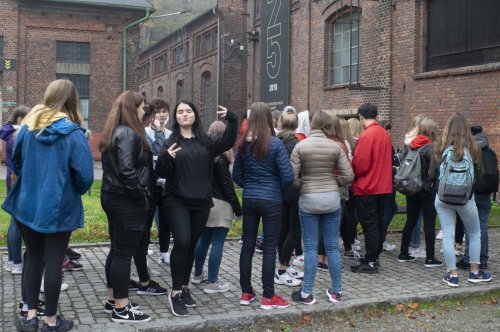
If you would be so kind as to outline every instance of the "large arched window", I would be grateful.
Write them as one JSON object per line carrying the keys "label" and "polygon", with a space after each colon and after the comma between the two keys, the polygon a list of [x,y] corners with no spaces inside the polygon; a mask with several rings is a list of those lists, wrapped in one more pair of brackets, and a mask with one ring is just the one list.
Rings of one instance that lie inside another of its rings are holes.
{"label": "large arched window", "polygon": [[211,88],[211,73],[207,71],[202,74],[201,81],[201,94],[202,108],[204,119],[204,124],[208,127],[215,119],[212,113],[216,112],[211,110],[211,103],[212,99]]}
{"label": "large arched window", "polygon": [[178,102],[183,99],[184,93],[184,85],[183,80],[178,80],[176,84],[176,101]]}
{"label": "large arched window", "polygon": [[330,72],[329,83],[331,85],[355,83],[359,82],[361,77],[360,68],[360,59],[361,55],[360,51],[361,31],[360,26],[361,12],[352,7],[348,12],[337,15],[329,23],[329,37],[330,35],[329,46],[330,50],[329,61]]}
{"label": "large arched window", "polygon": [[162,98],[164,93],[163,88],[162,86],[158,86],[157,89],[157,94],[156,92],[157,97]]}

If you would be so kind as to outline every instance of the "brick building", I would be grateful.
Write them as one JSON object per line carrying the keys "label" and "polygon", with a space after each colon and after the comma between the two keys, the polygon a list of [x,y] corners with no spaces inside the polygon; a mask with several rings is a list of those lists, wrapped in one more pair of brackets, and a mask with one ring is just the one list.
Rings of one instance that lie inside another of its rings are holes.
{"label": "brick building", "polygon": [[[500,1],[494,0],[475,1],[470,0],[290,0],[289,55],[289,104],[300,110],[332,110],[336,113],[345,116],[355,114],[359,105],[365,102],[377,103],[382,119],[391,119],[393,131],[392,135],[395,146],[402,146],[403,137],[413,117],[418,114],[423,114],[436,120],[441,129],[452,112],[459,111],[468,117],[471,123],[482,124],[494,148],[500,152],[500,41],[500,27],[494,19],[500,17]],[[261,79],[260,60],[261,47],[266,44],[265,32],[274,27],[276,16],[270,16],[274,21],[261,22],[262,11],[273,11],[286,3],[280,0],[268,1],[253,0],[247,1],[248,31],[258,31],[259,41],[248,43],[247,91],[247,105],[259,99]]]}
{"label": "brick building", "polygon": [[[4,65],[0,74],[1,97],[3,104],[2,121],[7,121],[16,105],[24,104],[31,107],[43,100],[43,94],[48,83],[57,78],[67,78],[75,83],[81,99],[81,110],[87,127],[94,132],[91,143],[95,157],[99,157],[95,147],[113,100],[122,92],[122,78],[123,31],[125,27],[153,10],[151,4],[146,0],[82,0],[77,2],[66,0],[1,0],[0,5],[0,57],[11,60],[12,64],[8,70]],[[138,83],[137,67],[139,48],[139,26],[134,26],[127,30],[127,77],[128,88],[137,89]]]}
{"label": "brick building", "polygon": [[216,118],[217,105],[223,105],[242,114],[247,106],[246,90],[247,44],[246,15],[246,2],[239,0],[219,0],[217,7],[211,8],[188,22],[181,28],[167,36],[151,47],[141,52],[139,64],[140,82],[139,91],[149,99],[159,97],[166,99],[173,107],[178,100],[182,99],[192,101],[199,109],[204,124],[207,128]]}

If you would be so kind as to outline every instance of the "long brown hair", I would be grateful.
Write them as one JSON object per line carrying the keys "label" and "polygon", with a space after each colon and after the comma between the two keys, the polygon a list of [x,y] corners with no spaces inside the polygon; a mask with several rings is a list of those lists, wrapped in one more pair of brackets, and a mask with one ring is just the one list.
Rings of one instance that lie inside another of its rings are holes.
{"label": "long brown hair", "polygon": [[50,120],[59,112],[65,113],[71,121],[82,127],[83,122],[80,114],[79,101],[76,89],[72,82],[66,79],[59,79],[51,82],[47,87],[44,94],[44,100],[43,105],[38,105],[33,108],[31,116],[33,116],[35,120],[35,127],[37,127],[40,119],[44,114],[50,114],[45,126],[43,126],[39,133],[40,133],[50,124]]}
{"label": "long brown hair", "polygon": [[133,91],[127,90],[118,96],[114,102],[101,135],[98,146],[101,152],[106,151],[110,148],[113,133],[119,125],[123,125],[133,129],[140,139],[144,150],[149,151],[150,147],[145,137],[145,131],[137,114],[137,109],[144,101],[144,97],[138,93]]}
{"label": "long brown hair", "polygon": [[269,107],[266,103],[260,102],[252,103],[251,110],[246,129],[239,142],[238,143],[238,150],[243,157],[244,155],[244,151],[247,141],[247,137],[250,138],[252,154],[257,159],[263,159],[267,157],[270,141],[272,136],[276,136],[274,129],[272,117]]}
{"label": "long brown hair", "polygon": [[480,151],[470,131],[468,123],[465,117],[459,113],[454,113],[448,120],[444,128],[441,136],[436,140],[434,149],[436,160],[441,160],[443,152],[448,146],[453,145],[454,147],[454,159],[459,161],[463,158],[466,148],[469,152],[475,165],[478,165],[480,161]]}

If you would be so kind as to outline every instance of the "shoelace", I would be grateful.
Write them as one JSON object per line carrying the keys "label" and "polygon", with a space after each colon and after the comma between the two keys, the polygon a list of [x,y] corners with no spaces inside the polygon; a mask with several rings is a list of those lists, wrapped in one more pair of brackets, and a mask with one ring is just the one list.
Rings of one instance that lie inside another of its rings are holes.
{"label": "shoelace", "polygon": [[135,316],[140,316],[144,315],[142,311],[138,310],[133,308],[131,304],[129,302],[129,310],[127,310]]}

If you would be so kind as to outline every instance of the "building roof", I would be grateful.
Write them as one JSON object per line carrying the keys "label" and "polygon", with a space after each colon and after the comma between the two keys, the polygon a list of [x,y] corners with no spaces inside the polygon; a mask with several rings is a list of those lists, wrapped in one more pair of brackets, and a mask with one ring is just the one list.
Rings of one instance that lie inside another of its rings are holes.
{"label": "building roof", "polygon": [[54,2],[72,4],[99,6],[111,7],[131,9],[141,10],[148,9],[154,9],[153,5],[147,0],[43,0],[49,2]]}

